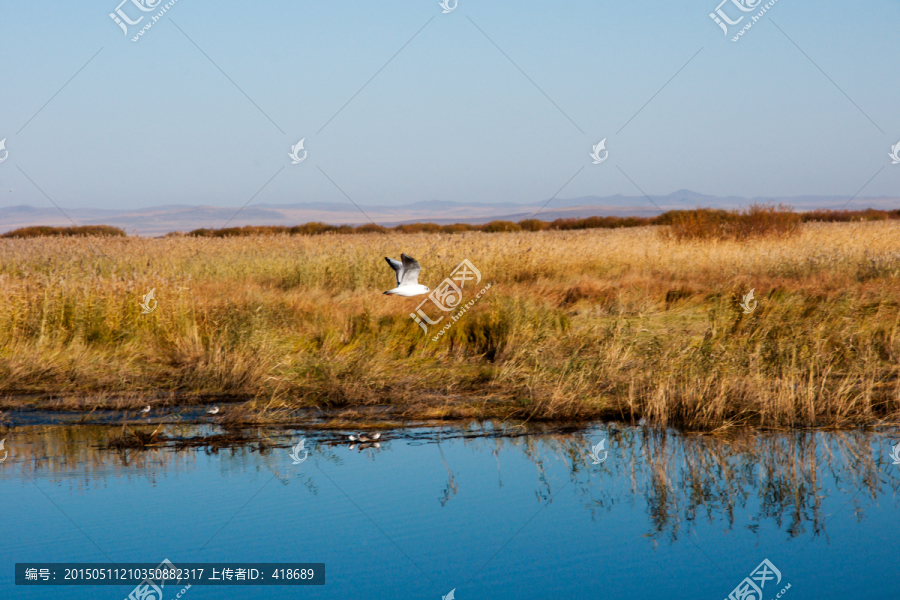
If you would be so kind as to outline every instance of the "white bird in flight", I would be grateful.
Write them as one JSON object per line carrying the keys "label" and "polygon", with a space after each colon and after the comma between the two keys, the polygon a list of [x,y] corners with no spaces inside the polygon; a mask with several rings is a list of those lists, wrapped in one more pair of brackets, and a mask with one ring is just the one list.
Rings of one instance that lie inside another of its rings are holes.
{"label": "white bird in flight", "polygon": [[144,409],[141,410],[142,413],[146,413],[145,414],[150,412],[151,408],[148,404]]}
{"label": "white bird in flight", "polygon": [[349,435],[349,440],[352,442],[356,442],[358,441],[364,443],[376,441],[381,437],[381,433],[377,433],[372,436],[368,437],[361,433],[358,437],[354,435]]}
{"label": "white bird in flight", "polygon": [[208,410],[207,413],[213,415],[218,414],[219,410],[219,407],[215,406],[214,407]]}
{"label": "white bird in flight", "polygon": [[385,256],[385,259],[391,267],[396,272],[397,282],[397,287],[383,293],[387,295],[398,295],[408,297],[424,294],[430,291],[429,288],[418,283],[418,276],[422,268],[415,259],[405,254],[401,254],[401,258],[402,262]]}

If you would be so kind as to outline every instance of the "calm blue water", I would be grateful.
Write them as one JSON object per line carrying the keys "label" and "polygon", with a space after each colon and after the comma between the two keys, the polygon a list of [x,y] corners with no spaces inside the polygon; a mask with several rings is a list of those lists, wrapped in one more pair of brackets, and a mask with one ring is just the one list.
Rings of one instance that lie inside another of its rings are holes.
{"label": "calm blue water", "polygon": [[[889,455],[898,433],[745,434],[729,440],[604,427],[559,434],[512,430],[518,437],[483,437],[480,429],[390,431],[380,449],[352,450],[334,434],[294,431],[260,431],[269,444],[289,445],[307,436],[308,461],[293,467],[287,448],[206,450],[108,451],[97,448],[110,430],[102,427],[25,427],[6,432],[9,459],[1,465],[0,596],[4,598],[124,599],[135,586],[15,587],[15,562],[215,562],[325,562],[326,585],[312,587],[193,587],[181,597],[190,600],[268,598],[419,598],[437,600],[455,588],[455,599],[649,598],[722,600],[766,558],[781,572],[781,582],[767,581],[762,597],[769,600],[790,583],[782,598],[900,598],[900,468]],[[608,437],[606,461],[592,465],[589,448]],[[201,428],[182,428],[169,433],[198,434]],[[167,600],[181,589],[167,587]]]}

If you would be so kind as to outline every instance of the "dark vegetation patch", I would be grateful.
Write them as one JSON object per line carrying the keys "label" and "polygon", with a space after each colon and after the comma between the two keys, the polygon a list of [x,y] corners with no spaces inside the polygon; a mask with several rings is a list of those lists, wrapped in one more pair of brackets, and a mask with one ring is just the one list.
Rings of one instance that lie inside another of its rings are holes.
{"label": "dark vegetation patch", "polygon": [[900,219],[900,209],[887,211],[873,209],[857,210],[795,212],[788,205],[754,204],[747,209],[730,210],[706,208],[668,211],[656,217],[617,217],[613,216],[559,219],[549,222],[536,219],[527,219],[517,222],[496,220],[480,225],[461,223],[446,225],[431,223],[408,223],[389,228],[371,223],[357,226],[345,225],[332,225],[316,222],[291,227],[283,226],[250,226],[219,229],[198,229],[185,234],[198,237],[230,237],[268,234],[307,235],[381,233],[457,233],[475,231],[488,233],[528,231],[561,231],[595,229],[608,229],[645,226],[668,226],[670,234],[678,239],[698,239],[711,238],[740,240],[763,235],[790,235],[798,230],[802,222],[843,222]]}
{"label": "dark vegetation patch", "polygon": [[30,238],[46,236],[100,236],[125,237],[126,233],[123,229],[116,227],[104,225],[93,225],[89,226],[58,227],[40,226],[32,226],[20,228],[4,233],[0,237],[7,238]]}

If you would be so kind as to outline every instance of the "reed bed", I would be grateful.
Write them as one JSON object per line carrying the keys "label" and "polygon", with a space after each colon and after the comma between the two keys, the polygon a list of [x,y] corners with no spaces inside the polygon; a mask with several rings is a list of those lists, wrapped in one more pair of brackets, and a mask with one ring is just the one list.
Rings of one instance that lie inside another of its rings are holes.
{"label": "reed bed", "polygon": [[[616,418],[698,430],[718,430],[739,425],[779,428],[819,426],[844,427],[890,421],[900,417],[900,221],[798,224],[792,234],[733,239],[680,240],[653,227],[559,231],[289,235],[159,238],[109,237],[1,239],[0,248],[0,393],[90,397],[100,404],[177,395],[180,401],[223,394],[247,399],[241,410],[251,420],[288,418],[297,408],[390,405],[393,417],[549,419]],[[424,268],[419,280],[433,289],[466,257],[493,287],[436,342],[409,317],[423,299],[382,296],[394,283],[383,256],[397,257],[402,251],[417,258]],[[141,298],[153,288],[158,306],[142,315]],[[747,315],[739,304],[752,288],[759,305]]]}

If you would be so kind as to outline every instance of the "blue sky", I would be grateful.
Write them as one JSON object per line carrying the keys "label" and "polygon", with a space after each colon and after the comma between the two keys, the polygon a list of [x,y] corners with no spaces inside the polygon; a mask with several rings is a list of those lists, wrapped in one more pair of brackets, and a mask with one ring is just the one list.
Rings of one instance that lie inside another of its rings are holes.
{"label": "blue sky", "polygon": [[[896,45],[900,4],[876,0],[859,9],[845,3],[780,0],[735,44],[709,17],[717,1],[661,2],[479,2],[460,0],[456,9],[444,15],[436,0],[345,3],[277,0],[263,5],[231,1],[180,0],[135,43],[109,17],[118,1],[44,2],[5,0],[0,28],[5,50],[0,65],[0,140],[5,136],[9,158],[0,165],[0,205],[52,206],[26,175],[61,207],[129,208],[169,204],[209,204],[238,207],[250,203],[347,202],[339,187],[359,205],[400,204],[426,200],[532,203],[550,198],[571,179],[558,196],[612,195],[667,194],[683,188],[720,196],[854,195],[876,174],[862,196],[900,196],[900,165],[892,165],[887,153],[900,141],[900,83]],[[610,159],[595,166],[587,154],[605,137]],[[287,152],[304,137],[307,160],[292,166]],[[142,13],[129,1],[121,8],[134,19]],[[722,9],[734,18],[741,13],[729,2]]]}

